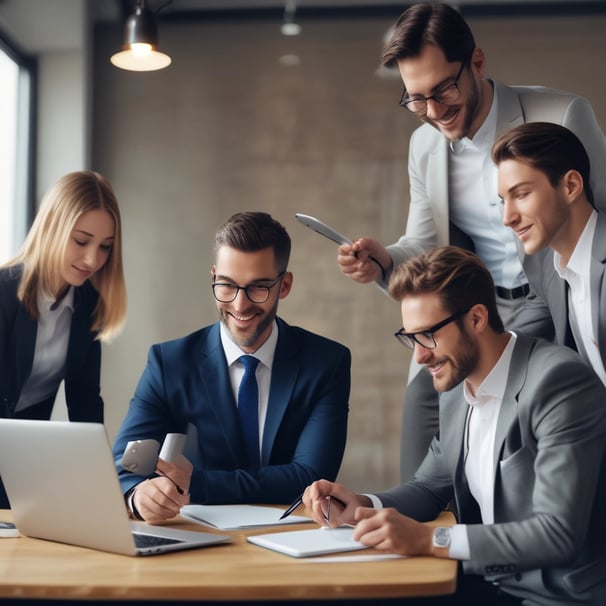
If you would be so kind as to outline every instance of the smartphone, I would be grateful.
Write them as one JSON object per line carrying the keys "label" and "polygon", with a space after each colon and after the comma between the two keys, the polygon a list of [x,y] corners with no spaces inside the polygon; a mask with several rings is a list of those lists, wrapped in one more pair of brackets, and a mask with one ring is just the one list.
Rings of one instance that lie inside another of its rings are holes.
{"label": "smartphone", "polygon": [[345,236],[326,224],[314,217],[300,213],[296,213],[295,216],[299,222],[327,238],[340,245],[343,244],[352,244],[352,240]]}

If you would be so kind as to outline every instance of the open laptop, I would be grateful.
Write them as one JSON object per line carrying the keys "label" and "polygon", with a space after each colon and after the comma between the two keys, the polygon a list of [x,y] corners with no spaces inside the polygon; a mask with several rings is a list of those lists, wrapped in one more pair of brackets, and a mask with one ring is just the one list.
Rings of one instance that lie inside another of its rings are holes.
{"label": "open laptop", "polygon": [[54,421],[0,419],[0,474],[10,501],[14,520],[20,532],[28,536],[128,555],[148,555],[220,544],[232,539],[228,535],[191,531],[130,521],[121,491],[108,437],[103,424]]}

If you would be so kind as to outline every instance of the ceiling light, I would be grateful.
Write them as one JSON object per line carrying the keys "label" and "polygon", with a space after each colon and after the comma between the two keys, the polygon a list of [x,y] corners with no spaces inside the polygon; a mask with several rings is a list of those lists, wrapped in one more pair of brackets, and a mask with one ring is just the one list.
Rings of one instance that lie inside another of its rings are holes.
{"label": "ceiling light", "polygon": [[126,19],[124,34],[124,44],[121,51],[114,54],[110,60],[113,65],[122,69],[133,71],[152,71],[162,69],[170,65],[172,60],[170,56],[157,50],[157,42],[158,38],[156,20],[154,14],[145,5],[145,0],[137,0],[134,13]]}
{"label": "ceiling light", "polygon": [[281,33],[285,36],[296,36],[300,34],[302,27],[295,22],[296,4],[296,0],[286,0],[284,12],[283,22],[281,26]]}

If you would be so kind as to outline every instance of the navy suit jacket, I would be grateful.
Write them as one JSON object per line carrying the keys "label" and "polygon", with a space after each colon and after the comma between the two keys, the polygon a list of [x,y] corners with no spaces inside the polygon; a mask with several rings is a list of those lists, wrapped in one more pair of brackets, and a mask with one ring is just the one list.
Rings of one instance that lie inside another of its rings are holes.
{"label": "navy suit jacket", "polygon": [[209,504],[230,503],[290,503],[313,481],[320,478],[335,479],[341,464],[346,441],[351,359],[350,351],[340,344],[297,327],[293,327],[278,318],[278,338],[273,365],[261,456],[261,466],[256,472],[249,469],[226,360],[221,343],[219,322],[182,338],[152,346],[147,363],[114,444],[114,454],[123,492],[145,479],[122,469],[119,463],[128,441],[149,438],[162,442],[166,434],[172,432],[188,433],[185,455],[194,465],[190,491],[192,502]]}

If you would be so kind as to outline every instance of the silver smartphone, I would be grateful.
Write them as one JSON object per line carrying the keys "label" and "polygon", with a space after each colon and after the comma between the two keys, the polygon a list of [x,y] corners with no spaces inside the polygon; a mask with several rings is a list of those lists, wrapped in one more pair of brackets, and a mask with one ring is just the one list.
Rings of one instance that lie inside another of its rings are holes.
{"label": "silver smartphone", "polygon": [[353,241],[326,224],[314,217],[300,213],[296,213],[295,216],[299,222],[327,238],[340,245],[345,244],[351,245]]}

